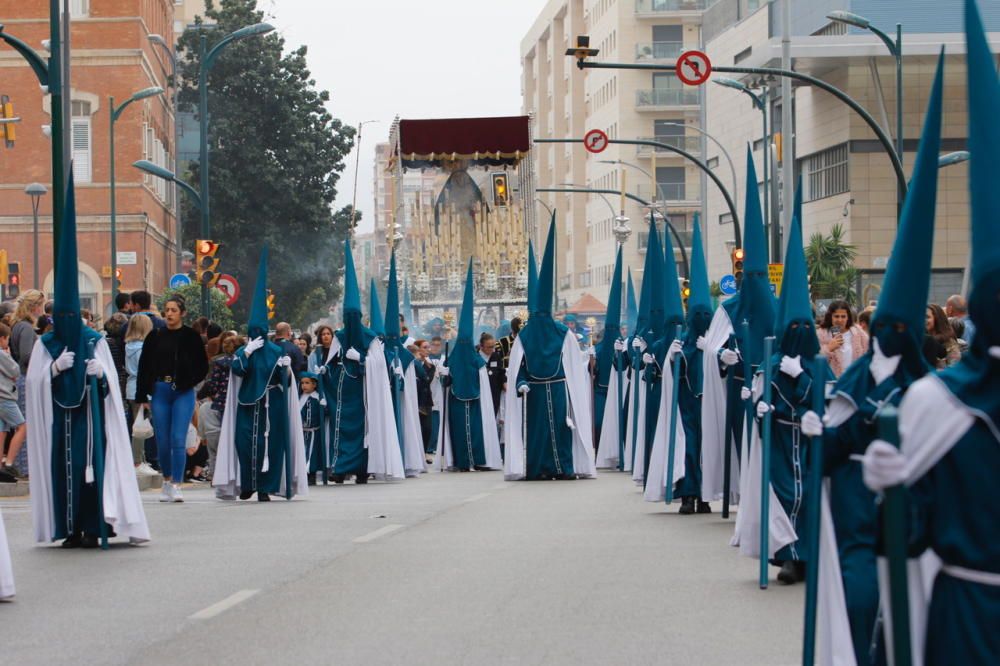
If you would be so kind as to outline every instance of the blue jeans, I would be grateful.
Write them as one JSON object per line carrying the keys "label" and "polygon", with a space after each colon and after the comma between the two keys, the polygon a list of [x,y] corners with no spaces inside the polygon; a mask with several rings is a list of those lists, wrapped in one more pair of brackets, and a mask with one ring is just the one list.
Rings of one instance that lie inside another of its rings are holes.
{"label": "blue jeans", "polygon": [[169,383],[157,381],[154,387],[151,403],[153,425],[157,444],[159,461],[164,479],[179,483],[183,482],[186,463],[186,443],[188,428],[191,422],[195,406],[195,393],[193,388],[185,391],[177,391]]}

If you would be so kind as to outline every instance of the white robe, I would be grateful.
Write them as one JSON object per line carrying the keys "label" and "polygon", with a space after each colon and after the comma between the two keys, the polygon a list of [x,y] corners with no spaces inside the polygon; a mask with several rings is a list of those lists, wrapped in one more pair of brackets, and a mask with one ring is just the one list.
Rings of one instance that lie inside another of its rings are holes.
{"label": "white robe", "polygon": [[626,372],[621,372],[621,382],[619,386],[618,371],[612,368],[605,405],[604,414],[596,459],[596,468],[617,468],[620,454],[619,431],[620,424],[622,396],[628,392],[629,383]]}
{"label": "white robe", "polygon": [[[748,455],[746,445],[742,447],[741,465],[744,472],[740,478],[740,508],[737,513],[731,545],[738,546],[743,555],[754,558],[760,558],[760,534],[762,467],[761,441],[758,427],[754,424]],[[768,487],[769,513],[768,548],[766,554],[769,560],[779,550],[786,545],[794,542],[798,539],[791,520],[785,512],[772,487]],[[753,392],[755,398],[760,396],[763,386],[763,374],[755,376]]]}
{"label": "white robe", "polygon": [[[669,362],[664,369],[661,380],[662,385],[661,398],[658,407],[658,417],[656,430],[654,435],[648,470],[648,478],[645,484],[644,499],[651,502],[665,501],[667,481],[669,445],[669,436],[671,424],[671,409],[674,386],[673,378],[674,364]],[[685,471],[686,437],[679,408],[673,415],[673,427],[676,433],[671,485],[683,478]]]}
{"label": "white robe", "polygon": [[16,594],[11,560],[2,512],[0,510],[0,600],[11,598]]}
{"label": "white robe", "polygon": [[[103,420],[105,436],[104,476],[102,483],[102,507],[104,519],[120,537],[128,538],[131,543],[147,542],[150,537],[133,463],[131,444],[124,415],[124,408],[117,379],[117,372],[106,341],[102,338],[95,346],[95,357],[100,363],[108,380],[108,393],[103,402]],[[27,430],[29,466],[33,471],[29,478],[35,538],[38,543],[50,543],[55,535],[55,519],[53,513],[51,468],[53,411],[51,373],[52,358],[40,338],[33,348],[26,379],[26,421],[32,425]]]}
{"label": "white robe", "polygon": [[[567,332],[562,348],[561,355],[569,400],[569,418],[577,425],[573,430],[573,457],[574,473],[578,476],[588,478],[595,477],[597,472],[594,460],[591,402],[587,394],[590,385],[587,379],[589,372],[586,362],[581,360],[577,341],[572,332]],[[526,461],[522,428],[522,407],[519,395],[515,389],[506,394],[504,478],[509,481],[524,479],[526,472]],[[525,353],[519,336],[512,346],[507,374],[507,387],[516,387],[517,377]]]}
{"label": "white robe", "polygon": [[404,468],[406,477],[415,477],[422,473],[426,472],[426,465],[418,402],[415,364],[419,361],[414,360],[404,373],[403,381],[404,385],[402,393],[401,420],[404,451]]}
{"label": "white robe", "polygon": [[[223,415],[218,448],[212,483],[216,490],[216,495],[219,499],[234,500],[241,494],[239,460],[235,445],[235,426],[239,406],[238,395],[243,379],[234,373],[230,372],[226,405]],[[305,449],[297,385],[293,380],[285,395],[289,417],[289,440],[293,484],[292,495],[304,495],[308,494],[308,466],[305,455]],[[287,494],[286,485],[287,474],[282,471],[279,494],[283,496]]]}
{"label": "white robe", "polygon": [[[486,467],[496,470],[502,469],[503,465],[496,422],[496,417],[494,413],[487,367],[479,368],[479,378],[480,396],[479,401],[483,433]],[[445,471],[455,466],[450,433],[450,429],[444,419],[446,412],[442,412],[442,420],[439,428],[437,454],[435,461],[435,468],[439,471]],[[447,400],[447,392],[442,398]]]}
{"label": "white robe", "polygon": [[647,391],[643,372],[640,368],[632,367],[630,372],[629,389],[629,398],[626,416],[626,435],[624,471],[633,473],[632,478],[636,480],[635,470],[638,470],[640,484],[643,467],[645,427],[645,415]]}
{"label": "white robe", "polygon": [[[725,377],[721,377],[717,354],[735,331],[724,307],[718,307],[715,312],[709,328],[705,335],[706,345],[703,355],[702,439],[702,498],[706,501],[721,499],[724,492],[724,468],[727,389]],[[736,442],[732,443],[730,465],[731,475],[730,502],[739,502],[740,472]],[[740,439],[745,440],[745,427]],[[745,441],[741,450],[746,451]]]}

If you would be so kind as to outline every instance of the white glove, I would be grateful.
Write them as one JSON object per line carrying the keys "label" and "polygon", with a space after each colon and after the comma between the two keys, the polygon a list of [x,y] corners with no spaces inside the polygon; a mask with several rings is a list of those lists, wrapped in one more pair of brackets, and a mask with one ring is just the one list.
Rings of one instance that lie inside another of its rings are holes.
{"label": "white glove", "polygon": [[249,358],[254,352],[264,346],[264,341],[262,337],[256,337],[248,342],[245,346],[244,351],[245,356]]}
{"label": "white glove", "polygon": [[620,352],[625,352],[627,348],[625,341],[619,339],[614,342],[614,350]]}
{"label": "white glove", "polygon": [[740,394],[741,400],[749,400],[752,396],[752,390],[744,386],[741,389]]}
{"label": "white glove", "polygon": [[651,365],[655,362],[655,358],[652,354],[644,353],[642,357],[643,364]]}
{"label": "white glove", "polygon": [[324,375],[327,373],[328,369],[329,368],[325,365],[321,365],[317,370],[317,374],[320,375]]}
{"label": "white glove", "polygon": [[862,459],[863,469],[863,479],[866,486],[874,492],[879,492],[887,488],[901,484],[906,480],[905,459],[896,447],[883,440],[875,440],[869,445]]}
{"label": "white glove", "polygon": [[291,359],[289,355],[284,355],[280,357],[277,362],[277,365],[281,367],[290,367],[291,363]]}
{"label": "white glove", "polygon": [[54,377],[61,373],[72,368],[75,361],[75,352],[69,351],[67,347],[52,364],[52,373]]}
{"label": "white glove", "polygon": [[677,354],[682,353],[683,348],[683,344],[681,340],[675,338],[672,342],[669,348],[668,347],[667,358],[668,362],[672,363],[673,359]]}
{"label": "white glove", "polygon": [[93,358],[86,361],[86,374],[89,376],[93,376],[99,379],[104,376],[104,372],[103,368],[98,360]]}
{"label": "white glove", "polygon": [[780,371],[788,375],[793,378],[797,378],[803,371],[800,356],[791,357],[789,356],[783,356],[780,362]]}
{"label": "white glove", "polygon": [[636,337],[632,343],[633,348],[637,349],[641,352],[645,350],[647,346],[645,342],[642,338]]}
{"label": "white glove", "polygon": [[595,357],[596,356],[596,352],[595,348],[591,346],[592,347],[588,347],[587,352],[587,356],[591,357]]}
{"label": "white glove", "polygon": [[573,421],[567,416],[566,420],[566,424],[569,429],[571,430],[575,430],[575,425]]}
{"label": "white glove", "polygon": [[822,435],[823,431],[823,425],[822,421],[816,412],[809,410],[802,416],[800,429],[803,434],[810,437],[817,437]]}
{"label": "white glove", "polygon": [[739,361],[739,354],[735,351],[729,349],[725,349],[721,352],[719,357],[722,363],[727,367],[736,365]]}
{"label": "white glove", "polygon": [[320,406],[324,406],[323,407],[327,406],[327,402],[325,398],[321,398],[319,402]]}
{"label": "white glove", "polygon": [[522,396],[527,394],[530,390],[530,387],[526,384],[522,384],[524,385],[519,386],[517,390],[518,393],[522,395]]}
{"label": "white glove", "polygon": [[757,403],[756,409],[756,413],[758,418],[762,418],[766,414],[772,410],[772,406],[763,401]]}
{"label": "white glove", "polygon": [[440,365],[437,370],[438,376],[446,376],[450,375],[450,368],[444,365]]}
{"label": "white glove", "polygon": [[696,345],[697,349],[704,351],[707,346],[707,339],[703,336],[699,336],[696,340]]}
{"label": "white glove", "polygon": [[404,373],[401,365],[397,363],[393,365],[393,370],[396,375],[401,378],[404,376]]}
{"label": "white glove", "polygon": [[352,347],[347,350],[345,355],[347,359],[357,362],[361,360],[361,355],[357,350]]}

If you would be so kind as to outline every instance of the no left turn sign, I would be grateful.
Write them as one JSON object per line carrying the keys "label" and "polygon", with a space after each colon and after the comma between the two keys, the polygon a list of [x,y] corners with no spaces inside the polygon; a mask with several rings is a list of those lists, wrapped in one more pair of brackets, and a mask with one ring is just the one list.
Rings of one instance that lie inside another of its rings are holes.
{"label": "no left turn sign", "polygon": [[701,85],[707,81],[711,74],[712,69],[710,61],[707,55],[703,52],[695,50],[684,52],[677,60],[675,66],[675,72],[677,76],[683,83],[693,86]]}
{"label": "no left turn sign", "polygon": [[586,150],[592,153],[596,154],[601,152],[607,148],[609,141],[607,134],[603,131],[599,129],[594,129],[589,131],[585,134],[583,142]]}

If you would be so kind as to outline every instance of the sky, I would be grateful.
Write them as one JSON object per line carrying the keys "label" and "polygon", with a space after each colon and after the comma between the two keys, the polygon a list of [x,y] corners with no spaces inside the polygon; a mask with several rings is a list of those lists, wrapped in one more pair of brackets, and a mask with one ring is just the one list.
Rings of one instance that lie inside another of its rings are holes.
{"label": "sky", "polygon": [[[372,229],[374,143],[387,140],[393,117],[418,118],[519,115],[521,110],[519,45],[545,4],[545,0],[509,0],[499,3],[476,0],[432,0],[423,3],[410,0],[353,1],[337,0],[259,0],[258,5],[286,40],[286,49],[308,46],[307,62],[318,88],[330,91],[329,111],[345,123],[356,127],[360,121],[377,120],[363,127],[357,193],[359,211],[364,215],[358,230],[364,232]],[[351,204],[357,149],[348,158],[338,186],[337,208]]]}

